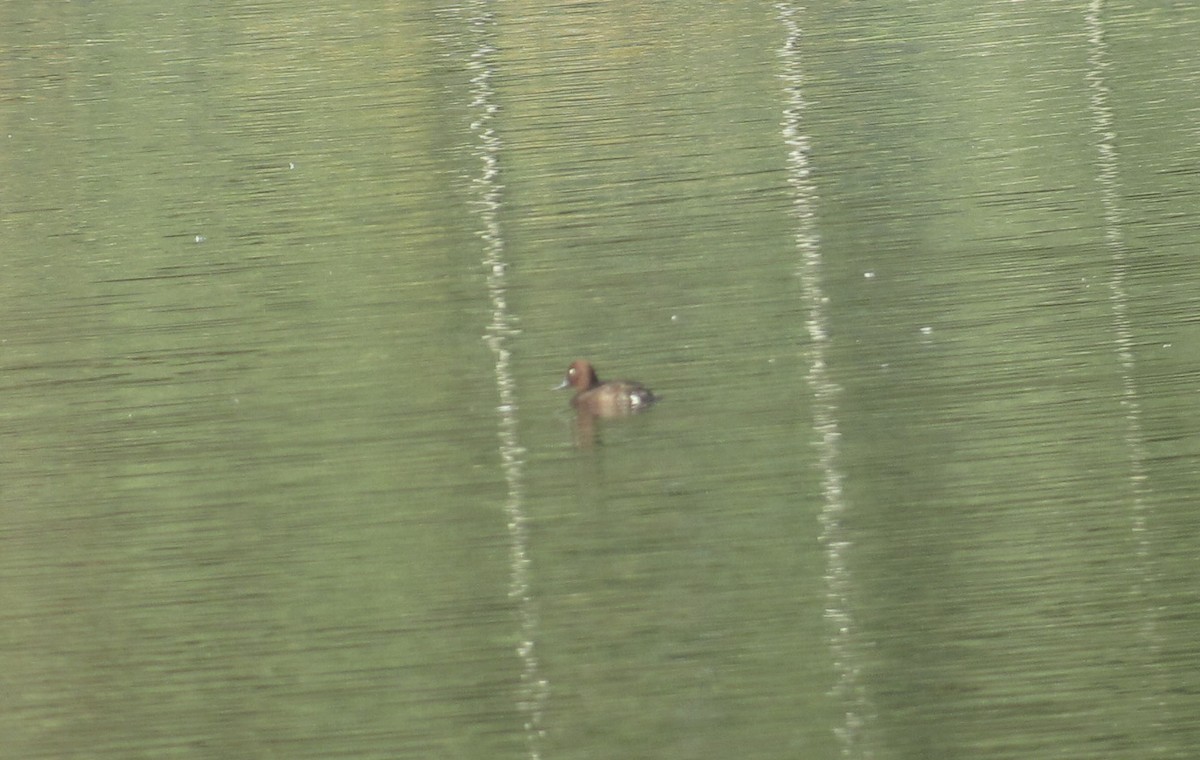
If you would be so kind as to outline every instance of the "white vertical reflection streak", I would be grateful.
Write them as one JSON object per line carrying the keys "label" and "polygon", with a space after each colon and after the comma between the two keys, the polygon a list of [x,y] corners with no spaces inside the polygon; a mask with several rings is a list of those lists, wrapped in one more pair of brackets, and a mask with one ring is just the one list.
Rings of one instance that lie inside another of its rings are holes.
{"label": "white vertical reflection streak", "polygon": [[483,243],[483,257],[491,315],[484,339],[494,355],[494,369],[499,399],[497,410],[499,449],[508,492],[504,506],[507,523],[510,567],[509,594],[516,606],[520,628],[517,652],[522,667],[516,705],[523,719],[529,757],[538,760],[544,735],[543,714],[549,684],[541,677],[535,642],[538,629],[537,611],[530,590],[529,536],[523,493],[524,449],[519,445],[517,404],[508,339],[518,332],[508,306],[504,241],[499,221],[503,187],[499,177],[499,156],[503,144],[492,124],[498,110],[490,80],[495,70],[494,17],[486,0],[478,0],[468,5],[468,22],[473,44],[468,65],[471,73],[471,129],[477,140],[474,148],[480,160],[480,173],[472,182],[476,213],[480,221],[479,235]]}
{"label": "white vertical reflection streak", "polygon": [[[1132,592],[1145,608],[1141,632],[1146,645],[1152,671],[1157,660],[1158,640],[1154,603],[1147,597],[1154,577],[1151,568],[1152,548],[1147,530],[1146,498],[1149,488],[1146,464],[1148,457],[1135,371],[1133,330],[1129,316],[1126,283],[1129,267],[1129,254],[1123,233],[1123,220],[1114,119],[1108,98],[1109,92],[1106,75],[1109,62],[1102,21],[1103,0],[1090,0],[1085,13],[1085,23],[1088,41],[1088,72],[1086,77],[1090,91],[1089,101],[1097,147],[1098,180],[1105,226],[1104,240],[1112,263],[1112,273],[1108,283],[1114,334],[1115,351],[1120,370],[1121,399],[1126,425],[1125,435],[1130,467],[1132,530],[1141,573]],[[1149,714],[1159,715],[1159,698],[1155,697]],[[1162,693],[1152,687],[1150,694]],[[1157,718],[1155,728],[1163,728]]]}
{"label": "white vertical reflection streak", "polygon": [[799,9],[787,3],[778,3],[776,7],[787,37],[779,53],[787,97],[783,118],[783,136],[788,148],[788,178],[793,192],[792,211],[796,220],[795,242],[800,255],[799,274],[809,342],[807,384],[812,396],[814,436],[822,482],[823,504],[820,512],[821,540],[825,555],[826,617],[830,624],[830,648],[837,680],[833,692],[845,710],[844,722],[837,732],[843,757],[870,758],[866,737],[872,712],[859,676],[860,638],[848,605],[853,582],[846,559],[850,546],[841,519],[846,509],[838,458],[839,445],[838,406],[840,390],[829,376],[826,361],[828,341],[827,299],[822,291],[821,250],[815,219],[816,189],[810,178],[810,143],[801,126],[807,105],[803,92],[804,79],[800,59],[801,30],[796,18]]}

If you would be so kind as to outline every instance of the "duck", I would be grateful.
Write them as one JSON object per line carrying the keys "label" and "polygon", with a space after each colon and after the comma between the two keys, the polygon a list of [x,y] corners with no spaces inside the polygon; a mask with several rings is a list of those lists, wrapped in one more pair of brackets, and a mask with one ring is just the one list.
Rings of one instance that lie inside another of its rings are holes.
{"label": "duck", "polygon": [[650,389],[635,381],[625,380],[601,382],[592,364],[586,360],[575,360],[569,367],[563,380],[555,389],[574,388],[576,392],[570,403],[579,413],[604,418],[629,416],[645,411],[659,399]]}

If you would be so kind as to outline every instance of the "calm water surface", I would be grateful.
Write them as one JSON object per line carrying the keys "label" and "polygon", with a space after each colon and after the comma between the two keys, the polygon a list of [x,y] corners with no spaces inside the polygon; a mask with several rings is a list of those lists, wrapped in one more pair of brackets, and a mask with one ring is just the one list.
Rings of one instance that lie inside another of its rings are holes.
{"label": "calm water surface", "polygon": [[[471,3],[230,7],[213,12],[69,4],[6,12],[0,33],[5,192],[0,199],[0,671],[0,757],[900,758],[1191,757],[1200,741],[1200,618],[1194,502],[1200,486],[1196,368],[1200,359],[1197,141],[1200,11],[1091,3],[850,4],[722,3],[697,16],[689,4]],[[639,378],[665,398],[650,414],[581,430],[552,386],[578,357],[592,358],[603,376]]]}

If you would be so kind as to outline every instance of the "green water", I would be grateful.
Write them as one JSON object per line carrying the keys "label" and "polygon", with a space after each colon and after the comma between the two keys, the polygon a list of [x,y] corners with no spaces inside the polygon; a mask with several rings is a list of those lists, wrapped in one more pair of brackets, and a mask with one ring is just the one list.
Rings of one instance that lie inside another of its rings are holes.
{"label": "green water", "polygon": [[[1200,735],[1195,551],[1197,302],[1197,13],[1184,7],[846,3],[803,8],[757,3],[555,4],[316,6],[274,3],[195,10],[71,3],[2,12],[0,239],[0,758],[279,757],[1030,758],[1190,757]],[[604,376],[638,378],[665,398],[650,414],[580,431],[553,386],[573,358],[590,358]]]}

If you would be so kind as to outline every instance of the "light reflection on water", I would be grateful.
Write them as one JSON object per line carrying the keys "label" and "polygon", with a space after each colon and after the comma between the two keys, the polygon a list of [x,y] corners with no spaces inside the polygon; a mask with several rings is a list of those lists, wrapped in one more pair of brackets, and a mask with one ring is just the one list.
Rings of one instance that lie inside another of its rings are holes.
{"label": "light reflection on water", "polygon": [[503,143],[495,129],[498,107],[492,83],[498,62],[494,13],[486,2],[471,4],[466,22],[476,43],[470,57],[472,130],[478,139],[477,151],[481,172],[471,181],[478,194],[474,205],[479,221],[491,314],[485,337],[494,359],[498,397],[499,451],[507,489],[504,507],[510,544],[509,600],[516,605],[520,631],[516,652],[521,662],[520,684],[515,691],[531,760],[541,758],[545,728],[543,715],[549,687],[539,667],[538,646],[539,631],[537,609],[530,585],[531,562],[530,537],[524,491],[525,452],[519,438],[519,407],[512,365],[511,339],[516,333],[515,320],[509,306],[506,252],[499,214],[504,199],[499,177]]}
{"label": "light reflection on water", "polygon": [[796,7],[779,3],[780,22],[788,34],[779,55],[788,99],[783,121],[783,139],[789,147],[789,182],[795,195],[793,210],[797,227],[796,247],[801,259],[799,269],[809,341],[807,381],[812,398],[813,429],[822,481],[821,540],[825,555],[826,613],[830,625],[829,646],[837,679],[833,694],[844,706],[844,723],[835,729],[845,757],[861,758],[872,757],[871,738],[873,708],[859,679],[862,641],[857,622],[852,614],[850,596],[855,586],[846,555],[852,548],[849,535],[841,522],[847,509],[839,460],[839,389],[830,376],[828,365],[829,317],[823,281],[820,238],[816,223],[819,198],[811,174],[811,143],[807,132],[803,61],[801,53],[803,37]]}
{"label": "light reflection on water", "polygon": [[[1147,501],[1150,486],[1146,464],[1148,459],[1137,374],[1134,329],[1130,314],[1129,278],[1131,252],[1125,238],[1120,163],[1115,118],[1109,99],[1110,85],[1105,73],[1113,61],[1106,40],[1102,1],[1091,0],[1085,14],[1088,48],[1088,82],[1097,154],[1098,178],[1104,221],[1104,241],[1112,260],[1112,272],[1108,282],[1111,295],[1114,346],[1121,373],[1121,403],[1126,423],[1125,437],[1129,467],[1131,527],[1136,545],[1135,573],[1139,576],[1131,590],[1141,611],[1142,656],[1137,664],[1150,674],[1156,671],[1154,661],[1162,656],[1162,643],[1159,639],[1156,610],[1150,591],[1156,581],[1151,567],[1152,539],[1147,529],[1150,512]],[[1152,687],[1142,696],[1140,710],[1146,726],[1140,732],[1151,746],[1158,742],[1157,734],[1164,725],[1158,713],[1158,699],[1154,692],[1169,687],[1158,678],[1151,678]]]}

